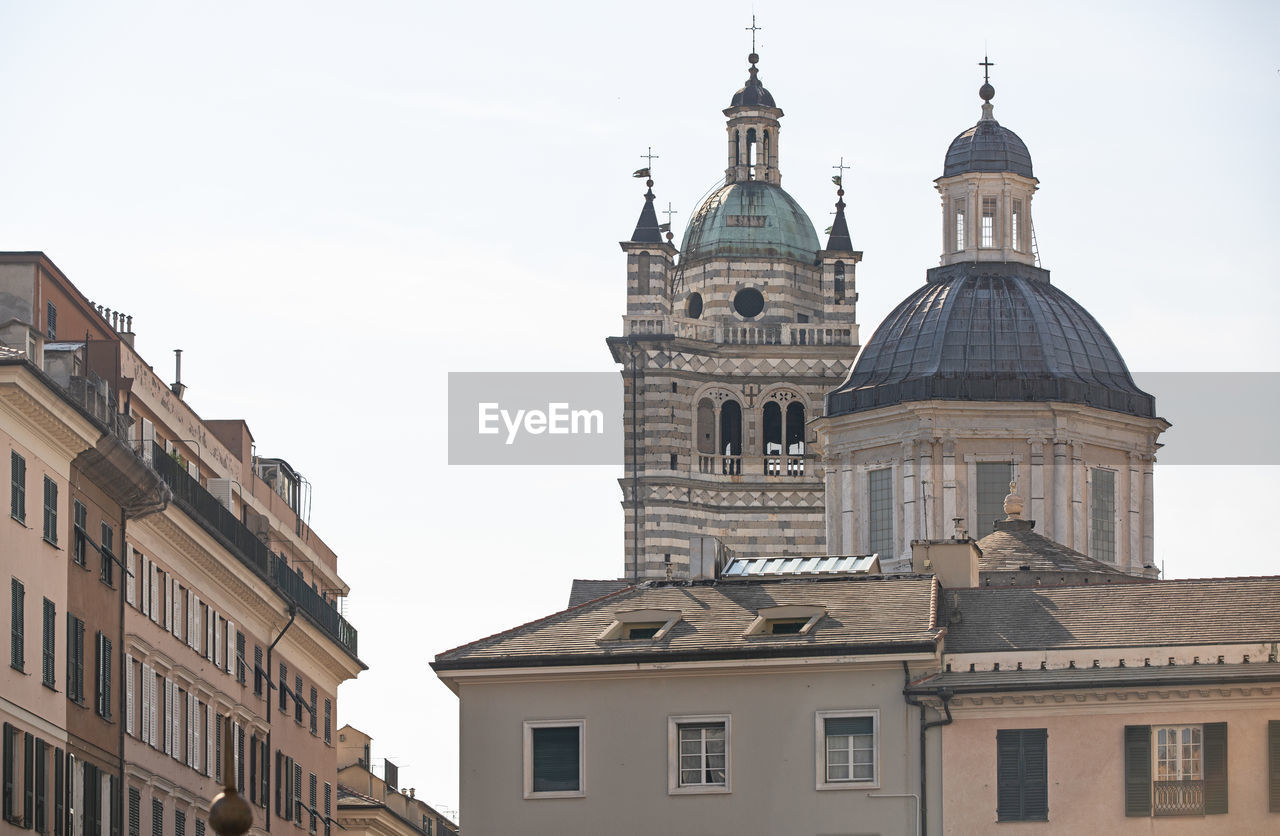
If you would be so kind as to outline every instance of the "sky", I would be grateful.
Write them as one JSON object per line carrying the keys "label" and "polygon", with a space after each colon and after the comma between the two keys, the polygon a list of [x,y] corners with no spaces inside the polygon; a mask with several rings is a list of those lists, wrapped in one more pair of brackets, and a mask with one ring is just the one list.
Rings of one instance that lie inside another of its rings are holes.
{"label": "sky", "polygon": [[[659,206],[672,205],[676,234],[724,169],[723,109],[746,77],[751,3],[441,2],[1,3],[0,13],[0,250],[44,250],[90,299],[133,316],[139,351],[169,380],[180,347],[188,401],[204,418],[247,418],[262,455],[286,457],[314,486],[312,526],[337,551],[367,671],[340,689],[338,720],[373,734],[375,764],[389,757],[422,799],[451,810],[457,801],[457,701],[427,668],[436,653],[563,608],[572,578],[620,575],[623,537],[617,467],[448,467],[445,377],[451,371],[613,371],[604,338],[621,330],[625,260],[616,243],[631,234],[644,187],[629,176],[651,145]],[[941,241],[936,179],[949,140],[978,120],[983,50],[994,60],[995,117],[1027,142],[1041,186],[1033,206],[1040,256],[1057,284],[1100,319],[1135,372],[1280,372],[1280,286],[1274,242],[1280,139],[1280,6],[1273,3],[757,3],[761,78],[786,113],[778,144],[784,185],[823,230],[832,210],[831,168],[844,156],[849,226],[864,259],[857,272],[862,337],[937,264]],[[1169,577],[1275,574],[1274,551],[1221,540],[1217,528],[1246,529],[1280,502],[1280,466],[1158,465],[1156,552]],[[1261,415],[1236,430],[1275,462],[1274,422]]]}

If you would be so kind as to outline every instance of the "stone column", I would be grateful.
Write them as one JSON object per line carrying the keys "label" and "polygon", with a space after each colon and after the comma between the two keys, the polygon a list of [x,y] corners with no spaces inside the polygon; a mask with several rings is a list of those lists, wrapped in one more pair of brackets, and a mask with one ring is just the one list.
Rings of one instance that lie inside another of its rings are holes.
{"label": "stone column", "polygon": [[917,517],[919,508],[915,453],[916,445],[914,441],[907,441],[902,444],[901,451],[902,468],[901,473],[902,511],[901,545],[899,553],[910,550],[910,545],[915,536]]}
{"label": "stone column", "polygon": [[1155,566],[1154,551],[1154,495],[1153,474],[1154,456],[1144,455],[1142,459],[1143,492],[1142,503],[1142,566]]}
{"label": "stone column", "polygon": [[1051,539],[1061,544],[1067,544],[1070,536],[1070,487],[1067,449],[1069,445],[1065,439],[1054,438],[1053,506],[1054,510]]}
{"label": "stone column", "polygon": [[1086,533],[1084,527],[1084,492],[1086,471],[1083,456],[1083,444],[1074,441],[1071,446],[1072,457],[1071,461],[1072,491],[1072,540],[1068,545],[1080,552],[1087,553],[1088,547]]}
{"label": "stone column", "polygon": [[1044,520],[1045,500],[1044,448],[1046,439],[1042,438],[1029,438],[1028,443],[1030,447],[1029,490],[1031,519],[1035,522],[1035,531],[1043,535],[1046,529]]}
{"label": "stone column", "polygon": [[1141,571],[1142,566],[1142,541],[1143,531],[1142,526],[1143,478],[1141,466],[1141,455],[1135,452],[1129,452],[1126,475],[1128,486],[1128,511],[1126,518],[1125,554],[1120,562],[1121,568],[1131,572]]}
{"label": "stone column", "polygon": [[847,498],[841,491],[842,483],[839,464],[836,456],[826,452],[823,457],[825,495],[824,496],[826,517],[825,522],[825,531],[827,543],[827,553],[832,554],[841,554],[846,553],[843,548],[841,519]]}
{"label": "stone column", "polygon": [[919,534],[920,539],[936,538],[940,536],[940,530],[936,521],[936,501],[932,501],[936,482],[933,470],[933,448],[936,440],[929,438],[919,440],[919,484],[917,491],[921,504],[919,516],[920,521]]}
{"label": "stone column", "polygon": [[846,453],[841,464],[841,495],[843,502],[841,506],[841,545],[843,554],[856,554],[862,552],[862,545],[855,539],[856,517],[859,511],[857,493],[855,489],[856,476],[852,459],[852,453]]}

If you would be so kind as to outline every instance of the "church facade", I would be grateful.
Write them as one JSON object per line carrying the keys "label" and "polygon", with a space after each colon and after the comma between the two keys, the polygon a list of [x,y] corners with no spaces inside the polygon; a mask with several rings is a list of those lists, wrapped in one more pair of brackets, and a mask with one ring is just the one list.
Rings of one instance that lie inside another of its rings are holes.
{"label": "church facade", "polygon": [[727,163],[724,181],[695,211],[678,252],[657,222],[651,181],[635,231],[621,246],[627,257],[627,303],[623,335],[607,341],[624,379],[625,469],[621,482],[626,531],[625,570],[628,580],[697,576],[730,553],[742,556],[826,554],[822,463],[813,448],[812,419],[822,413],[824,393],[845,378],[859,344],[856,310],[855,268],[861,257],[849,237],[841,189],[835,223],[823,248],[807,214],[781,186],[779,135],[783,113],[758,77],[758,56],[751,54],[748,80],[726,109]]}

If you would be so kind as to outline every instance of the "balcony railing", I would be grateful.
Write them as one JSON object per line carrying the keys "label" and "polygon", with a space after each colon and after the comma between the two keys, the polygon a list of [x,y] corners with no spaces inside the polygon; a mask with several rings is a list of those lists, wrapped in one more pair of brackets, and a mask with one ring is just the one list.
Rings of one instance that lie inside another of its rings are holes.
{"label": "balcony railing", "polygon": [[1153,806],[1153,815],[1160,816],[1204,815],[1204,782],[1199,780],[1164,781],[1154,781]]}
{"label": "balcony railing", "polygon": [[710,476],[762,476],[781,479],[803,477],[807,469],[806,456],[753,456],[731,455],[698,454],[698,474]]}
{"label": "balcony railing", "polygon": [[179,507],[222,538],[228,546],[230,552],[308,616],[354,657],[357,657],[358,639],[357,630],[340,615],[336,609],[289,567],[284,559],[270,551],[266,544],[180,466],[176,460],[157,444],[152,444],[151,453],[152,463],[163,480],[170,486]]}
{"label": "balcony railing", "polygon": [[627,335],[669,334],[679,338],[722,344],[759,345],[799,345],[818,346],[822,345],[851,346],[854,341],[853,327],[846,325],[825,325],[809,323],[783,323],[758,325],[714,324],[667,316],[626,316],[623,321]]}

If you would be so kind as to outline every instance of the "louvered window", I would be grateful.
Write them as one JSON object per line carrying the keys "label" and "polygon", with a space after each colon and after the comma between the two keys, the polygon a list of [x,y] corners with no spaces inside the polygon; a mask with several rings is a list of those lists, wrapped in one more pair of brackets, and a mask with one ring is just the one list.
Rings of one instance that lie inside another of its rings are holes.
{"label": "louvered window", "polygon": [[263,692],[263,679],[264,675],[263,662],[263,654],[261,646],[255,644],[254,657],[254,686],[253,691],[256,696],[261,696]]}
{"label": "louvered window", "polygon": [[325,836],[330,836],[331,830],[331,805],[332,789],[329,782],[325,782],[324,787],[324,805],[323,809],[324,815],[324,824]]}
{"label": "louvered window", "polygon": [[18,521],[25,523],[25,482],[26,466],[25,459],[16,452],[11,452],[11,516]]}
{"label": "louvered window", "polygon": [[286,710],[286,701],[288,692],[287,667],[282,661],[279,665],[278,709],[283,714]]}
{"label": "louvered window", "polygon": [[43,601],[42,683],[51,688],[55,687],[56,610],[53,602],[46,598]]}
{"label": "louvered window", "polygon": [[17,748],[20,731],[9,723],[4,723],[2,732],[3,738],[3,762],[0,766],[3,773],[2,814],[5,821],[13,821],[15,817],[18,763],[18,752]]}
{"label": "louvered window", "polygon": [[1002,729],[997,731],[997,812],[999,821],[1048,821],[1047,774],[1047,729]]}
{"label": "louvered window", "polygon": [[195,824],[195,836],[205,836],[205,821],[202,819],[196,819]]}
{"label": "louvered window", "polygon": [[11,666],[19,671],[24,671],[25,645],[24,631],[25,613],[25,589],[23,583],[15,578],[11,578]]}
{"label": "louvered window", "polygon": [[55,341],[57,332],[57,311],[54,302],[48,302],[46,312],[46,333],[48,341]]}
{"label": "louvered window", "polygon": [[67,696],[74,701],[82,704],[84,700],[84,623],[74,615],[68,613],[67,650]]}
{"label": "louvered window", "polygon": [[237,682],[244,685],[246,681],[247,669],[245,657],[246,651],[246,640],[245,636],[242,632],[236,631],[236,638],[235,642],[236,650],[235,666]]}
{"label": "louvered window", "polygon": [[315,773],[309,773],[309,833],[316,833],[318,820],[315,812],[317,808],[317,777]]}
{"label": "louvered window", "polygon": [[1227,723],[1208,723],[1201,725],[1167,726],[1125,726],[1125,816],[1195,816],[1228,813],[1227,759]]}
{"label": "louvered window", "polygon": [[101,568],[100,574],[102,582],[110,586],[114,586],[114,528],[106,522],[102,522],[100,528],[100,546]]}
{"label": "louvered window", "polygon": [[1268,723],[1268,787],[1269,811],[1273,813],[1280,813],[1280,721],[1273,720]]}
{"label": "louvered window", "polygon": [[128,792],[128,836],[141,836],[141,798],[139,790],[135,788],[130,788]]}
{"label": "louvered window", "polygon": [[47,820],[48,794],[48,744],[38,738],[35,742],[34,781],[34,806],[33,829],[38,833],[48,833]]}
{"label": "louvered window", "polygon": [[309,713],[309,730],[312,735],[316,735],[318,729],[317,712],[316,710],[318,698],[317,688],[311,686],[310,690]]}
{"label": "louvered window", "polygon": [[157,799],[153,799],[152,804],[152,836],[163,836],[163,830],[164,810],[163,803]]}
{"label": "louvered window", "polygon": [[175,836],[185,836],[185,830],[186,818],[185,813],[179,810],[175,810],[174,832]]}
{"label": "louvered window", "polygon": [[294,715],[295,723],[301,725],[302,721],[303,706],[302,702],[303,682],[301,676],[295,676],[294,697]]}
{"label": "louvered window", "polygon": [[111,718],[111,681],[112,659],[112,644],[109,638],[99,631],[96,635],[96,707],[98,715],[106,720]]}
{"label": "louvered window", "polygon": [[57,517],[58,485],[46,475],[44,478],[43,537],[45,541],[53,545],[57,545]]}
{"label": "louvered window", "polygon": [[72,558],[74,562],[82,567],[86,565],[87,537],[87,507],[78,500],[73,501],[73,549]]}
{"label": "louvered window", "polygon": [[332,738],[332,703],[330,699],[324,700],[324,740],[326,744],[331,744]]}
{"label": "louvered window", "polygon": [[302,806],[302,771],[301,766],[298,762],[294,761],[293,766],[293,802],[294,820],[296,824],[301,825],[303,809]]}

